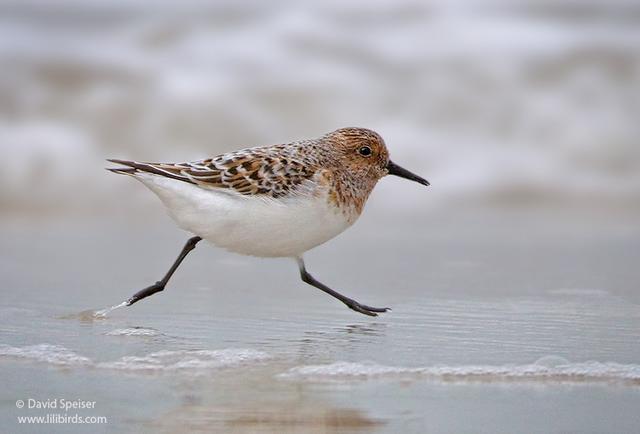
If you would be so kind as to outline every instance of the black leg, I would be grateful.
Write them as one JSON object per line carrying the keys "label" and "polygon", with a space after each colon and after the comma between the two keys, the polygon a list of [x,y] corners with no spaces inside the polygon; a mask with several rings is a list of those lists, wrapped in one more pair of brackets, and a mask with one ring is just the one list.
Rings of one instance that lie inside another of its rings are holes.
{"label": "black leg", "polygon": [[348,307],[353,310],[369,316],[377,316],[377,313],[381,313],[389,311],[389,308],[377,308],[363,305],[358,302],[335,291],[317,280],[310,274],[306,270],[304,262],[302,258],[297,258],[297,260],[299,267],[301,279],[306,283],[315,287],[336,298],[344,303]]}
{"label": "black leg", "polygon": [[162,280],[161,280],[146,288],[141,290],[128,299],[126,303],[129,306],[143,299],[163,290],[172,276],[189,252],[193,250],[198,242],[202,240],[198,235],[189,239],[184,246],[180,254]]}

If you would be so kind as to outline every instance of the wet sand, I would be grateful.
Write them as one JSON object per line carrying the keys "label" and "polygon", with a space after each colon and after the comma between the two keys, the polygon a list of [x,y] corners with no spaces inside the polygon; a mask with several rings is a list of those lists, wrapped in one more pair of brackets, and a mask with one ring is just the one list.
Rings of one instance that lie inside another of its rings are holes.
{"label": "wet sand", "polygon": [[85,432],[86,427],[71,424],[19,425],[17,416],[48,414],[52,410],[16,409],[16,400],[61,398],[96,401],[94,410],[77,410],[80,416],[107,416],[108,423],[90,427],[97,432],[203,432],[264,433],[529,432],[632,432],[638,425],[637,409],[640,404],[640,296],[637,290],[640,233],[631,219],[589,215],[589,219],[495,211],[395,217],[371,213],[343,236],[307,255],[309,268],[318,278],[367,304],[392,306],[393,311],[376,319],[361,316],[299,281],[292,261],[243,258],[203,245],[191,255],[164,293],[96,319],[92,312],[118,303],[162,275],[186,237],[165,219],[70,221],[36,225],[16,222],[1,225],[2,311],[0,318],[0,380],[3,385],[0,413],[3,429],[12,432]]}

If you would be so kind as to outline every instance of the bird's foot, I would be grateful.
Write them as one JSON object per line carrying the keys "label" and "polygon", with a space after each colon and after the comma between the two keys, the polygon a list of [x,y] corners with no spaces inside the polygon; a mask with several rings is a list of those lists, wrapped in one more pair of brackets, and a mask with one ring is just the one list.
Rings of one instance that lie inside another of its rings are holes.
{"label": "bird's foot", "polygon": [[370,316],[378,316],[378,313],[384,313],[391,310],[390,308],[380,308],[372,307],[365,305],[361,304],[354,300],[349,300],[351,301],[345,303],[349,308],[357,312]]}

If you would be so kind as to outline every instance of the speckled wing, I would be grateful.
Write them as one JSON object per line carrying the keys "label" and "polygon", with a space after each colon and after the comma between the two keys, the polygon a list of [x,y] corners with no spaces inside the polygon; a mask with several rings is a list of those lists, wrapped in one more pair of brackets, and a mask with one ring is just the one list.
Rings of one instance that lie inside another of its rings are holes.
{"label": "speckled wing", "polygon": [[315,173],[314,168],[285,153],[277,153],[286,150],[283,145],[263,148],[256,148],[224,154],[213,158],[198,161],[182,163],[148,163],[120,160],[109,160],[109,161],[127,166],[132,169],[110,169],[117,172],[135,175],[139,171],[146,172],[190,183],[206,189],[227,189],[245,196],[262,195],[276,198],[293,193],[303,182],[312,178]]}

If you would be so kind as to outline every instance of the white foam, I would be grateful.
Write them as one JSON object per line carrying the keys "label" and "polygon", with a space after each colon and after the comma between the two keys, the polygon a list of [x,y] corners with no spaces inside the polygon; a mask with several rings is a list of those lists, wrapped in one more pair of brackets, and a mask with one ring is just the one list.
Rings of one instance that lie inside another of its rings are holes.
{"label": "white foam", "polygon": [[96,367],[107,369],[134,371],[149,371],[154,372],[187,370],[192,371],[216,369],[237,366],[255,362],[260,362],[271,358],[268,354],[263,352],[249,349],[223,349],[221,350],[194,350],[160,351],[142,357],[132,356],[126,356],[116,361],[100,363]]}
{"label": "white foam", "polygon": [[0,358],[10,358],[25,359],[57,365],[87,365],[91,364],[91,360],[72,351],[62,346],[47,344],[43,344],[21,347],[14,347],[2,344],[0,347]]}
{"label": "white foam", "polygon": [[158,372],[167,371],[196,373],[207,370],[236,367],[268,360],[271,356],[265,352],[249,349],[192,350],[165,350],[156,352],[143,356],[126,356],[114,361],[104,362],[97,362],[76,353],[62,346],[49,344],[43,344],[21,347],[16,347],[0,344],[0,359],[24,359],[59,366],[78,366],[101,369],[111,369],[138,372]]}
{"label": "white foam", "polygon": [[135,327],[132,328],[116,329],[106,333],[105,334],[109,336],[133,336],[150,337],[159,336],[163,334],[157,330],[151,328]]}
{"label": "white foam", "polygon": [[566,382],[619,382],[640,384],[640,365],[593,361],[580,363],[570,363],[559,357],[545,357],[534,363],[521,365],[467,365],[457,366],[401,367],[388,366],[370,363],[336,362],[331,364],[298,366],[280,375],[281,378],[296,379],[304,379],[314,381],[334,381],[363,380],[375,378],[420,378],[439,381],[454,382],[478,381],[483,382],[514,382],[523,381]]}

